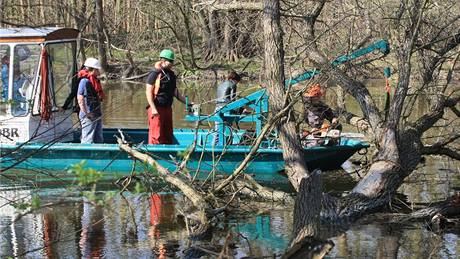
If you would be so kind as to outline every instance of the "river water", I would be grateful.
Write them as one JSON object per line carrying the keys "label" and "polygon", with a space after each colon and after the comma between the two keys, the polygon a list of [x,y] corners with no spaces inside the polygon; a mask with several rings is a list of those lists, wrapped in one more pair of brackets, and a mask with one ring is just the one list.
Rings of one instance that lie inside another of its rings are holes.
{"label": "river water", "polygon": [[[29,179],[12,181],[0,177],[0,258],[14,257],[27,258],[196,258],[202,254],[200,248],[219,253],[226,240],[234,244],[229,247],[236,258],[248,257],[280,256],[290,242],[293,220],[292,208],[277,204],[254,202],[243,202],[238,210],[226,216],[216,228],[211,238],[204,241],[187,240],[187,231],[182,221],[175,216],[183,209],[182,195],[158,190],[156,194],[123,192],[123,196],[117,195],[97,206],[81,196],[81,192],[73,184],[55,182],[51,185],[39,185]],[[377,222],[356,224],[346,229],[329,228],[323,232],[336,244],[329,255],[332,258],[460,258],[459,230],[453,230],[437,233],[432,231],[423,223],[392,224]],[[399,191],[408,206],[415,206],[445,199],[460,189],[459,163],[441,157],[430,157],[406,181]],[[108,127],[146,128],[144,84],[111,84],[106,87],[107,100],[104,104],[104,125]],[[336,193],[349,189],[354,185],[353,178],[344,172],[329,172],[324,174],[326,191]],[[182,85],[181,89],[193,100],[201,103],[213,98],[215,90],[213,85],[190,85]],[[29,203],[39,196],[42,209],[28,213],[10,205],[11,200],[20,203]],[[185,113],[184,106],[176,102],[174,110],[174,127],[194,126],[183,120]],[[98,196],[104,197],[118,189],[109,183],[98,189]],[[205,104],[203,108],[204,113],[213,111],[213,104]],[[249,86],[248,92],[255,90]]]}

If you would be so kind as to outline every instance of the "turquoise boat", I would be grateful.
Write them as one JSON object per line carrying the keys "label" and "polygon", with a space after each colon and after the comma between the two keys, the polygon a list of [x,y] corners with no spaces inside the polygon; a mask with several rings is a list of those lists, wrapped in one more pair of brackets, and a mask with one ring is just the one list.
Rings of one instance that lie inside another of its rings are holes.
{"label": "turquoise boat", "polygon": [[[104,144],[80,144],[77,132],[80,131],[71,118],[72,111],[60,109],[68,102],[72,87],[76,85],[77,59],[77,30],[65,28],[23,28],[19,29],[0,29],[0,55],[9,59],[9,64],[5,68],[8,72],[6,81],[2,80],[2,89],[8,92],[0,104],[0,173],[12,169],[65,171],[73,165],[85,160],[86,166],[103,172],[105,176],[120,176],[147,169],[145,165],[139,162],[135,163],[129,155],[120,150],[114,135],[118,134],[118,129],[104,129]],[[232,173],[250,151],[252,140],[260,135],[269,113],[268,98],[264,88],[229,104],[210,115],[201,115],[199,107],[194,107],[185,119],[198,125],[204,122],[210,123],[219,122],[219,130],[201,129],[174,129],[174,143],[170,145],[146,145],[148,133],[148,129],[120,129],[138,149],[151,155],[163,166],[172,171],[176,169],[183,153],[196,144],[187,166],[188,171],[193,175],[198,174],[199,178],[224,176]],[[342,135],[336,145],[305,147],[304,152],[309,169],[334,170],[359,150],[369,147],[367,143],[359,139]],[[281,147],[276,131],[271,133],[263,141],[254,158],[244,171],[260,181],[287,180],[283,174],[284,164]],[[388,52],[388,42],[379,41],[366,48],[338,58],[331,64],[334,66],[377,50]],[[287,85],[310,79],[320,71],[315,70],[306,72],[286,82]],[[234,123],[242,124],[249,123],[253,125],[253,130],[235,129],[230,126]],[[15,81],[19,76],[12,64],[19,64],[22,69],[20,75],[26,78],[19,84]],[[249,114],[239,114],[234,112],[248,106],[253,112]]]}
{"label": "turquoise boat", "polygon": [[[12,166],[15,168],[51,170],[56,171],[65,171],[72,165],[85,160],[86,166],[109,174],[113,173],[118,176],[129,174],[133,169],[133,159],[127,154],[120,150],[113,135],[118,134],[118,130],[112,129],[104,129],[104,138],[107,143],[101,144],[57,143],[48,145],[41,143],[30,143],[22,145],[18,144],[2,144],[0,165],[2,169]],[[251,147],[247,145],[239,145],[237,138],[232,144],[225,146],[212,146],[213,134],[207,130],[198,130],[196,147],[187,164],[187,169],[193,174],[198,172],[201,178],[207,177],[211,172],[214,176],[231,174],[249,152]],[[332,170],[340,168],[342,163],[359,150],[367,148],[368,144],[356,139],[342,137],[340,145],[332,146],[318,146],[305,149],[305,155],[309,168],[320,168],[324,170]],[[260,147],[254,159],[246,168],[245,172],[254,176],[257,181],[270,182],[283,180],[284,162],[281,149],[266,142]],[[176,129],[174,133],[175,145],[139,145],[138,149],[152,155],[163,166],[172,171],[176,170],[180,154],[192,146],[195,138],[196,130],[186,129]],[[146,142],[148,130],[126,129],[122,131],[135,143]],[[135,171],[142,171],[147,168],[144,164],[137,162]]]}

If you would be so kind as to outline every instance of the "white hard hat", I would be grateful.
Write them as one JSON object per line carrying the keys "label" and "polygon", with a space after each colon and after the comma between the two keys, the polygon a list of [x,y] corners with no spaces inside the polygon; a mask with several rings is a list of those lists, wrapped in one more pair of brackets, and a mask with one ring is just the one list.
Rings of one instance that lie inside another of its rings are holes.
{"label": "white hard hat", "polygon": [[98,69],[101,69],[101,65],[99,61],[100,60],[98,60],[94,58],[87,58],[84,63],[85,68],[86,67]]}
{"label": "white hard hat", "polygon": [[27,46],[22,46],[20,45],[15,48],[15,50],[17,55],[20,61],[23,61],[27,59],[31,55],[30,50]]}

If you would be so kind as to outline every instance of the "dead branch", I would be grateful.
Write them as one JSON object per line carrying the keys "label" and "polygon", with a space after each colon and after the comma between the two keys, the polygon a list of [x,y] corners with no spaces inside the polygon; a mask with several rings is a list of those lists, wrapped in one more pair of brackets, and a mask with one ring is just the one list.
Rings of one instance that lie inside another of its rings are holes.
{"label": "dead branch", "polygon": [[184,194],[184,195],[190,199],[194,206],[200,210],[208,210],[209,206],[208,202],[204,199],[202,194],[196,190],[190,185],[178,176],[173,174],[163,167],[154,159],[150,156],[146,154],[140,152],[134,149],[121,139],[117,136],[117,141],[121,150],[125,151],[133,157],[141,161],[145,162],[154,168],[156,168],[159,174],[163,177],[165,181],[180,189]]}
{"label": "dead branch", "polygon": [[287,193],[281,191],[277,191],[260,185],[252,178],[248,178],[244,175],[243,179],[238,179],[233,181],[232,183],[238,190],[242,194],[253,198],[257,198],[269,201],[281,202],[280,201],[287,203],[294,203],[293,197]]}
{"label": "dead branch", "polygon": [[444,109],[447,108],[455,107],[460,100],[460,96],[448,98],[445,98],[441,96],[439,99],[431,109],[431,112],[428,113],[419,118],[413,125],[413,126],[420,134],[427,131],[428,130],[436,123],[441,119],[444,114]]}
{"label": "dead branch", "polygon": [[448,147],[443,147],[445,146],[440,147],[424,146],[421,150],[421,154],[426,155],[443,155],[449,157],[453,159],[460,160],[460,152],[457,151],[459,150],[454,150]]}
{"label": "dead branch", "polygon": [[[217,193],[221,191],[237,178],[239,176],[243,173],[243,171],[252,159],[257,152],[262,141],[265,136],[281,118],[285,116],[295,102],[291,102],[290,104],[285,107],[285,108],[269,119],[270,120],[266,123],[261,131],[261,133],[252,145],[252,147],[249,153],[235,171],[219,185],[214,189],[212,193]],[[264,187],[259,184],[248,175],[245,175],[246,180],[251,182],[251,185],[257,186],[259,190],[265,189],[269,190],[265,187]],[[280,196],[276,195],[271,197],[279,201],[278,198],[282,200],[286,197],[285,192],[279,192]],[[271,190],[267,192],[272,193]],[[279,193],[275,191],[277,194]]]}
{"label": "dead branch", "polygon": [[163,167],[154,159],[150,156],[142,153],[130,147],[127,143],[117,136],[117,141],[121,150],[125,151],[133,157],[148,164],[154,168],[156,168],[158,173],[162,176],[165,181],[181,190],[185,197],[187,197],[197,209],[196,213],[196,223],[191,230],[191,237],[199,239],[207,235],[212,227],[209,220],[210,214],[212,208],[205,198],[203,198],[204,194],[200,193],[192,186],[181,178],[179,175],[173,174]]}
{"label": "dead branch", "polygon": [[442,141],[437,142],[433,144],[430,146],[428,147],[433,148],[444,147],[460,138],[460,134],[454,134],[456,135],[452,135]]}
{"label": "dead branch", "polygon": [[460,117],[460,111],[455,107],[450,107],[451,111],[458,117]]}
{"label": "dead branch", "polygon": [[123,78],[120,80],[125,81],[131,81],[135,80],[140,79],[147,76],[150,72],[150,71],[139,75],[138,75],[126,78]]}
{"label": "dead branch", "polygon": [[444,201],[439,202],[430,206],[420,209],[408,214],[399,214],[395,215],[390,213],[389,221],[393,223],[401,223],[411,221],[430,220],[437,215],[448,218],[457,217],[460,215],[460,195],[457,194]]}
{"label": "dead branch", "polygon": [[235,11],[239,10],[258,11],[262,11],[262,2],[248,2],[232,1],[231,3],[225,4],[211,4],[210,6],[211,10],[216,11]]}

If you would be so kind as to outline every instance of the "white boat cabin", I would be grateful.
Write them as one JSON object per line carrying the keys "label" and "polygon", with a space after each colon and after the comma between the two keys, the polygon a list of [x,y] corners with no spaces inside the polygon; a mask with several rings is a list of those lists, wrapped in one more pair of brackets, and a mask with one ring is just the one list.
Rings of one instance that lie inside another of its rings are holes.
{"label": "white boat cabin", "polygon": [[[45,143],[52,141],[63,142],[73,140],[73,123],[71,117],[73,103],[69,104],[70,109],[65,110],[61,109],[69,96],[72,88],[77,82],[76,74],[77,70],[76,59],[78,30],[67,28],[6,28],[0,30],[0,54],[1,62],[0,101],[0,143],[40,142]],[[73,102],[74,97],[68,99]]]}

